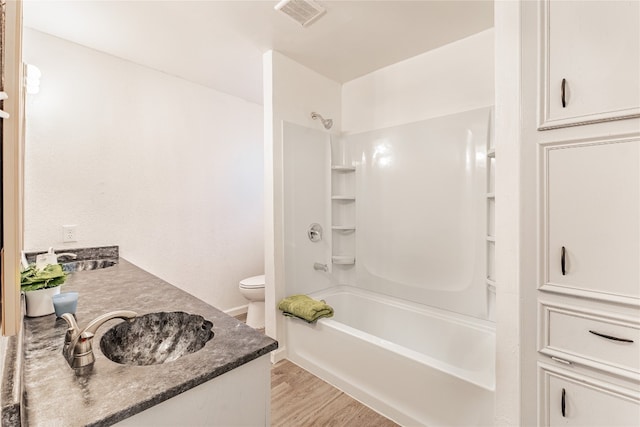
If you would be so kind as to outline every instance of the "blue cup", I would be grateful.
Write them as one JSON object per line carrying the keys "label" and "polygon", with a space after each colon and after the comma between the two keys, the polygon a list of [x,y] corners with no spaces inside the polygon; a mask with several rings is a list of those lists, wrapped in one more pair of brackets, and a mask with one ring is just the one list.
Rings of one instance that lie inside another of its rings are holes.
{"label": "blue cup", "polygon": [[78,298],[78,292],[66,292],[55,295],[52,297],[55,313],[57,317],[61,317],[65,313],[75,314],[76,313]]}

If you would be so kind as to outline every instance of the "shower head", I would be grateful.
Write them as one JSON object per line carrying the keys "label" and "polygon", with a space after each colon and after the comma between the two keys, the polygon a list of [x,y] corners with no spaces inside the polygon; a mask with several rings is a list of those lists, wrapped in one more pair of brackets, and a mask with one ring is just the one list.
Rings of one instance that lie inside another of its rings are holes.
{"label": "shower head", "polygon": [[331,128],[333,124],[333,123],[332,119],[325,119],[319,114],[315,112],[311,112],[311,118],[314,119],[319,119],[327,130]]}

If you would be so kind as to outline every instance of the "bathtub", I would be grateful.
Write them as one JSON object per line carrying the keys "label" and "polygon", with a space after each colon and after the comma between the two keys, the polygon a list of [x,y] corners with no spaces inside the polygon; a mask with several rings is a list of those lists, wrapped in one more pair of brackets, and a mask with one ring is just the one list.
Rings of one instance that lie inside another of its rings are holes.
{"label": "bathtub", "polygon": [[495,380],[495,330],[492,324],[348,286],[338,286],[310,295],[317,299],[323,299],[335,309],[335,316],[312,324],[293,318],[286,318],[288,359],[340,389],[371,408],[402,425],[453,426],[493,425]]}

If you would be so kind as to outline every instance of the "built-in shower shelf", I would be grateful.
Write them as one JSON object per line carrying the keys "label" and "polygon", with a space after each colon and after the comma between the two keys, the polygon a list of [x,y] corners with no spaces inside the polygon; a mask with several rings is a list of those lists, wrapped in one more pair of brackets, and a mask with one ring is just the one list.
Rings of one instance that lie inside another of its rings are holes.
{"label": "built-in shower shelf", "polygon": [[495,158],[495,149],[492,148],[487,151],[487,157],[490,158]]}
{"label": "built-in shower shelf", "polygon": [[491,192],[492,193],[487,193],[486,195],[487,199],[495,199],[495,193]]}
{"label": "built-in shower shelf", "polygon": [[353,238],[356,229],[355,224],[355,216],[353,210],[356,198],[355,191],[354,173],[357,169],[347,159],[331,165],[331,181],[333,190],[331,198],[335,202],[332,206],[332,251],[335,255],[331,257],[331,264],[345,266],[341,268],[336,266],[339,280],[341,274],[352,268],[355,262],[353,243]]}
{"label": "built-in shower shelf", "polygon": [[346,265],[351,265],[355,264],[355,257],[353,256],[349,256],[342,255],[338,256],[332,256],[332,262],[333,264]]}
{"label": "built-in shower shelf", "polygon": [[353,172],[357,169],[355,168],[357,167],[353,166],[339,165],[335,165],[331,167],[332,170],[340,172]]}

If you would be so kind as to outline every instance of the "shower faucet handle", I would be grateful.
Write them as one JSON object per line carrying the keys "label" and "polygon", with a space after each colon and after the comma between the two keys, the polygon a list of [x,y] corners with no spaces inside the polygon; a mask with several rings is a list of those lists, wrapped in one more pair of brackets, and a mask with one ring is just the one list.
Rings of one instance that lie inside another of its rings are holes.
{"label": "shower faucet handle", "polygon": [[318,242],[322,240],[323,229],[322,228],[319,224],[315,223],[313,223],[308,227],[307,231],[307,235],[310,241],[314,242]]}

